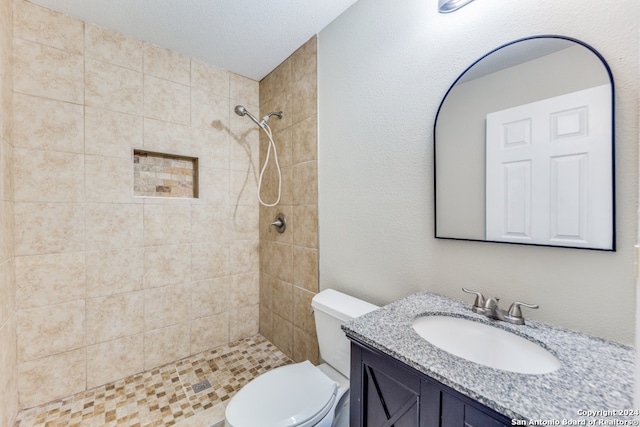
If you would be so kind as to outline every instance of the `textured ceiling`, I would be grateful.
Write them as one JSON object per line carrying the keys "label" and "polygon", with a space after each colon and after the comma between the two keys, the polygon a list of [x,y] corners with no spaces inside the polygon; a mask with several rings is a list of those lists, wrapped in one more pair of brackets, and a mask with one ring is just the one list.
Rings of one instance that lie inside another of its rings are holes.
{"label": "textured ceiling", "polygon": [[34,3],[175,51],[255,80],[260,80],[304,43],[352,5],[357,0],[130,0],[29,0]]}

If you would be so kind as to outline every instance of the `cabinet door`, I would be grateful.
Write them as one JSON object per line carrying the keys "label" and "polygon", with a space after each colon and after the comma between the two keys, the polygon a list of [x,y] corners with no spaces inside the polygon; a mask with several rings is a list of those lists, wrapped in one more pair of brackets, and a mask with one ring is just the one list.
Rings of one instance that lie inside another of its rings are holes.
{"label": "cabinet door", "polygon": [[370,352],[364,351],[362,355],[361,374],[362,381],[361,385],[363,396],[361,403],[362,427],[417,427],[419,422],[420,377],[406,369],[390,358]]}
{"label": "cabinet door", "polygon": [[488,414],[476,408],[483,406],[478,403],[466,401],[458,397],[443,391],[441,395],[441,427],[503,427],[509,424],[500,421]]}

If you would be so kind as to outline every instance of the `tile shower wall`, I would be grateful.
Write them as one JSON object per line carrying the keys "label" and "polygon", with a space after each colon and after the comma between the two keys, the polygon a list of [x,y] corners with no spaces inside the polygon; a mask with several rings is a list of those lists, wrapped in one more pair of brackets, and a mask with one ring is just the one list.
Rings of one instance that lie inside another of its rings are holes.
{"label": "tile shower wall", "polygon": [[0,0],[0,427],[13,425],[18,409],[17,370],[16,326],[15,298],[16,294],[14,268],[13,186],[13,174],[12,107],[12,66],[13,62],[12,49],[12,0]]}
{"label": "tile shower wall", "polygon": [[[282,120],[272,117],[269,123],[272,128],[282,170],[282,194],[279,206],[268,208],[260,207],[260,332],[271,341],[282,351],[296,361],[308,359],[316,362],[318,358],[317,336],[310,305],[312,297],[318,292],[317,141],[317,90],[316,37],[305,44],[260,82],[260,111],[262,116],[271,111],[285,111]],[[262,191],[263,200],[268,203],[277,199],[277,174],[272,158]],[[278,212],[283,212],[288,220],[286,233],[269,232],[269,226]],[[261,162],[264,161],[268,139],[261,133]]]}
{"label": "tile shower wall", "polygon": [[[19,402],[22,409],[69,395],[257,333],[259,317],[258,217],[256,171],[259,136],[254,124],[231,113],[234,105],[241,103],[257,111],[259,83],[184,56],[20,0],[15,0],[13,9],[14,91],[13,108],[15,251],[17,355]],[[200,198],[179,200],[133,197],[132,149],[199,157]],[[11,256],[3,252],[5,275],[10,276]],[[4,307],[1,322],[6,326],[8,316]],[[5,202],[5,210],[11,218],[11,206]],[[5,150],[12,146],[3,140]]]}

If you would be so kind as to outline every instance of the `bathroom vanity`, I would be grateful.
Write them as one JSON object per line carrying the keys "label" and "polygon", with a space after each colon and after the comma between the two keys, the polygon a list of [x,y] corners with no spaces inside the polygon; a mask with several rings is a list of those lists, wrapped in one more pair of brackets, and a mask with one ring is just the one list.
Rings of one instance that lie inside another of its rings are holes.
{"label": "bathroom vanity", "polygon": [[360,398],[351,397],[351,408],[352,412],[351,425],[360,426],[434,427],[457,427],[461,426],[478,427],[511,425],[511,419],[500,414],[420,372],[410,368],[397,360],[362,343],[353,342],[351,349],[351,391],[359,391]]}
{"label": "bathroom vanity", "polygon": [[[465,303],[422,291],[344,324],[343,329],[351,342],[351,426],[477,426],[530,425],[531,420],[546,422],[538,425],[588,425],[589,421],[631,420],[634,412],[612,412],[633,410],[633,387],[634,353],[632,348],[576,332],[529,320],[523,325],[513,325],[493,320],[472,312],[470,303]],[[412,326],[415,319],[424,316],[450,316],[490,325],[531,341],[555,356],[561,364],[558,369],[542,374],[525,374],[498,369],[473,362],[445,351],[422,338]],[[596,416],[585,411],[609,411]]]}

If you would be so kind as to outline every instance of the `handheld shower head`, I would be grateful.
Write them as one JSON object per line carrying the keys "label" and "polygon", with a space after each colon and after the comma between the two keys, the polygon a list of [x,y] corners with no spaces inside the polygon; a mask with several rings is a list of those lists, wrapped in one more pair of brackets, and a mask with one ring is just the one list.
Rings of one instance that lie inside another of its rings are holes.
{"label": "handheld shower head", "polygon": [[264,124],[257,120],[257,118],[250,113],[245,107],[241,105],[237,105],[234,109],[235,113],[239,115],[239,116],[243,116],[247,115],[250,119],[260,127],[264,127]]}

